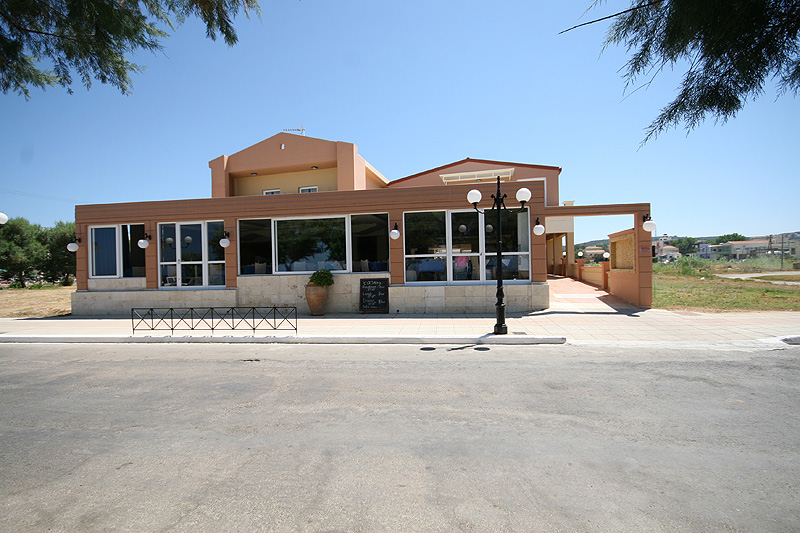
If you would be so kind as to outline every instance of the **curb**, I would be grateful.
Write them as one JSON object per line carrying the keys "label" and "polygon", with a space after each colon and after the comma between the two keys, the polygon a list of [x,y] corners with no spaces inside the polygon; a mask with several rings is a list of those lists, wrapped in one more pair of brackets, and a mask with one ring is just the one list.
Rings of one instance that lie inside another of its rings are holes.
{"label": "curb", "polygon": [[193,343],[258,344],[460,344],[479,345],[483,344],[506,345],[565,344],[567,338],[560,336],[507,335],[500,336],[489,334],[482,336],[441,335],[429,336],[333,336],[329,335],[309,336],[172,336],[61,336],[0,336],[0,343],[91,343],[95,344],[116,343]]}

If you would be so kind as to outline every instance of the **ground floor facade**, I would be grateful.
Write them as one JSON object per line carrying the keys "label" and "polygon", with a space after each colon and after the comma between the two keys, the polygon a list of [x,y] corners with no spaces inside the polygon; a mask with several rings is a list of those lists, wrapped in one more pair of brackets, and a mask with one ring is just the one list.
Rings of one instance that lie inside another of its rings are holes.
{"label": "ground floor facade", "polygon": [[[548,275],[561,252],[560,243],[556,251],[555,233],[533,231],[537,225],[568,217],[626,213],[633,216],[633,229],[628,234],[629,243],[612,258],[616,266],[611,276],[623,282],[629,302],[649,308],[652,294],[649,236],[638,224],[649,212],[649,204],[602,206],[546,206],[543,182],[528,182],[532,197],[525,206],[513,205],[499,217],[482,204],[477,211],[465,200],[468,189],[477,188],[489,199],[496,186],[491,183],[297,194],[76,206],[78,291],[73,296],[73,314],[80,316],[127,315],[133,307],[235,307],[296,306],[301,314],[309,313],[304,288],[314,270],[327,269],[335,275],[326,307],[327,312],[358,312],[361,279],[387,279],[389,313],[453,312],[492,312],[495,306],[497,277],[502,272],[508,311],[525,312],[549,307]],[[504,183],[512,196],[523,183]],[[502,251],[502,266],[497,261],[498,241]],[[564,261],[574,267],[574,257]]]}

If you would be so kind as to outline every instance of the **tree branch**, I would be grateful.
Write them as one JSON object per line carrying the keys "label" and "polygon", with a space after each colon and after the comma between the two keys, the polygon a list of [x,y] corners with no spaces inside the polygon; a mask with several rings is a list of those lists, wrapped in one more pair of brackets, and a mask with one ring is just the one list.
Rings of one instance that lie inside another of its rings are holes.
{"label": "tree branch", "polygon": [[666,0],[654,0],[649,3],[637,6],[614,14],[590,21],[576,25],[560,32],[559,31],[559,35],[565,33],[574,29],[599,22],[609,19],[614,18],[639,9],[649,7],[653,5],[659,4],[664,2]]}
{"label": "tree branch", "polygon": [[8,14],[4,13],[0,13],[0,15],[8,24],[12,26],[20,32],[29,33],[62,39],[77,43],[81,42],[77,38],[65,35],[57,34],[41,31],[35,30],[21,26],[14,21]]}

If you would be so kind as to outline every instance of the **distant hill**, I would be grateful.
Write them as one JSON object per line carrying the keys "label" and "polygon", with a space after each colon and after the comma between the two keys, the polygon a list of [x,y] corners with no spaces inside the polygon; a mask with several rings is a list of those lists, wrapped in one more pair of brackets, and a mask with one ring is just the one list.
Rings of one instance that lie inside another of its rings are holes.
{"label": "distant hill", "polygon": [[[780,242],[781,236],[783,234],[784,241],[792,239],[793,240],[800,239],[800,232],[785,232],[787,233],[779,234],[772,234],[773,242]],[[581,247],[598,246],[609,245],[609,239],[599,239],[575,244],[576,247]],[[699,242],[706,242],[711,243],[715,242],[718,236],[706,236],[704,237],[693,237]],[[762,236],[748,236],[749,240],[768,239],[771,235],[766,235]],[[684,236],[670,235],[669,238],[678,238]],[[653,235],[653,240],[660,236]]]}

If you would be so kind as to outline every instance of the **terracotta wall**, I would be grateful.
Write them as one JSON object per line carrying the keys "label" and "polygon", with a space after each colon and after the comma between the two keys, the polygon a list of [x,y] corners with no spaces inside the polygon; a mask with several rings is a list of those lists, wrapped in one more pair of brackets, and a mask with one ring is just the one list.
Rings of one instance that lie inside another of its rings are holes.
{"label": "terracotta wall", "polygon": [[[77,255],[78,266],[77,277],[79,290],[87,290],[88,236],[88,225],[144,223],[146,232],[152,236],[151,244],[155,244],[159,223],[224,220],[226,231],[230,232],[231,245],[226,249],[226,268],[227,288],[235,287],[238,268],[236,255],[237,219],[338,215],[365,213],[389,213],[390,230],[396,222],[402,233],[404,211],[429,211],[455,209],[470,209],[465,195],[472,188],[481,189],[484,199],[479,208],[491,207],[491,194],[497,189],[495,184],[470,184],[419,188],[375,189],[356,191],[266,196],[250,196],[154,202],[143,202],[76,206],[76,233],[83,241]],[[532,281],[546,281],[545,258],[545,237],[532,235],[533,222],[537,216],[543,217],[544,189],[541,181],[525,184],[532,192],[532,198],[528,205],[531,215]],[[403,284],[404,260],[402,238],[390,241],[390,259],[391,283]],[[158,289],[157,246],[152,245],[146,249],[147,288]],[[509,208],[517,207],[514,188],[509,190]]]}

